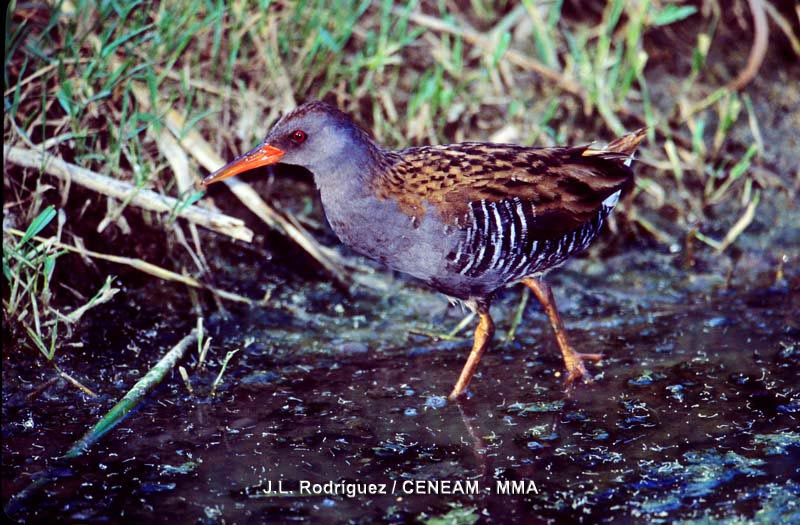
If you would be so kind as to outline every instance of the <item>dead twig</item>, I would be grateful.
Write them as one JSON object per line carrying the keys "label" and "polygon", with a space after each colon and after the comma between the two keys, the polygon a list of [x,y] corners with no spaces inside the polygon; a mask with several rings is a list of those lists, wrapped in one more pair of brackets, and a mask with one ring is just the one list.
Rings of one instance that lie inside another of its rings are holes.
{"label": "dead twig", "polygon": [[246,242],[252,242],[253,232],[245,226],[243,221],[218,212],[210,211],[194,206],[182,206],[178,200],[147,189],[139,189],[128,183],[105,176],[65,161],[44,151],[37,151],[11,146],[4,146],[4,159],[20,166],[37,169],[65,181],[71,181],[98,193],[123,201],[130,199],[130,203],[140,208],[156,212],[167,213],[175,212],[177,216],[204,227]]}

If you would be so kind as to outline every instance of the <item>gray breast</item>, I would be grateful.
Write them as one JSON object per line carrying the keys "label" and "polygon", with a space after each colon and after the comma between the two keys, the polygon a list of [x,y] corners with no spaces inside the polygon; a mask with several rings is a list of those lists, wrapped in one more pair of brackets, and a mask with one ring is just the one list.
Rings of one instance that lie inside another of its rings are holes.
{"label": "gray breast", "polygon": [[402,212],[395,201],[388,199],[380,199],[371,195],[355,196],[346,200],[338,200],[335,207],[326,206],[326,194],[322,192],[322,199],[328,221],[342,242],[357,251],[395,270],[412,275],[432,285],[437,277],[448,271],[446,254],[453,250],[461,236],[457,230],[445,227],[437,218],[435,211],[428,209],[421,219],[415,219]]}

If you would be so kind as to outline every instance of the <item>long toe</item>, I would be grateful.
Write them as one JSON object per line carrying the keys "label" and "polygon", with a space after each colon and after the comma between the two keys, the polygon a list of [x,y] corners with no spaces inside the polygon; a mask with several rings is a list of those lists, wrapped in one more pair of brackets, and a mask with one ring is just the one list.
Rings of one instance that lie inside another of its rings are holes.
{"label": "long toe", "polygon": [[460,391],[454,388],[451,392],[448,397],[449,402],[457,402],[465,397],[466,397],[466,390],[462,390]]}
{"label": "long toe", "polygon": [[565,388],[570,389],[577,380],[582,379],[584,382],[589,383],[593,382],[593,378],[584,365],[584,360],[597,361],[601,360],[603,358],[603,354],[592,353],[592,354],[572,352],[570,359],[565,362],[567,368],[568,374],[565,380]]}

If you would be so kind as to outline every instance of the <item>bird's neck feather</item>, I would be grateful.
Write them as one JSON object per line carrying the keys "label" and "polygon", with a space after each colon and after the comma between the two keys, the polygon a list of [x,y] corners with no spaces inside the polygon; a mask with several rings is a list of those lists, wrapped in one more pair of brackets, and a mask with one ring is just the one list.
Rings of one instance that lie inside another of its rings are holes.
{"label": "bird's neck feather", "polygon": [[355,141],[345,151],[317,165],[309,168],[314,175],[315,182],[321,193],[323,199],[329,202],[340,201],[345,201],[355,198],[361,198],[374,194],[374,185],[378,178],[386,153],[378,146],[371,142]]}

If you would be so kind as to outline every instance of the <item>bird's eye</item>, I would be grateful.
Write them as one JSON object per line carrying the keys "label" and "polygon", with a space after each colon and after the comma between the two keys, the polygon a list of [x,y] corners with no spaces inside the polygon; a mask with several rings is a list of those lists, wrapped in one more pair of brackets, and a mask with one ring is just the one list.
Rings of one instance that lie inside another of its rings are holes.
{"label": "bird's eye", "polygon": [[301,130],[296,130],[291,133],[291,140],[296,144],[300,144],[302,143],[306,140],[307,136],[305,132]]}

